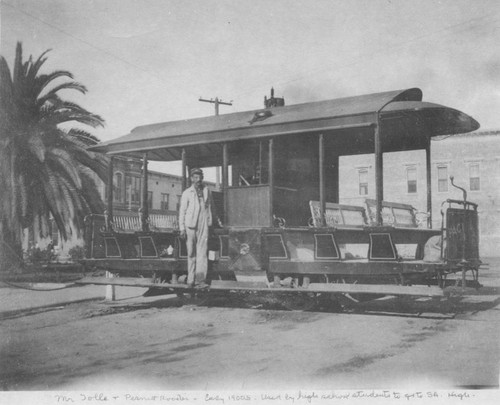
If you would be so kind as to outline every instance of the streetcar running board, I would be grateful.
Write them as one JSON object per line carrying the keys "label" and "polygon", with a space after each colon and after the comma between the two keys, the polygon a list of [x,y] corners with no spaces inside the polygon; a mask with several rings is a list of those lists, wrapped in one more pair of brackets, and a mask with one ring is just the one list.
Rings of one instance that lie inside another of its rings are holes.
{"label": "streetcar running board", "polygon": [[191,288],[184,284],[174,284],[153,282],[151,279],[140,278],[134,277],[118,277],[114,278],[100,277],[85,277],[81,279],[74,282],[78,284],[86,285],[88,284],[103,285],[126,286],[134,287],[151,288],[166,288],[173,289],[171,288],[182,289],[187,289]]}
{"label": "streetcar running board", "polygon": [[439,286],[407,286],[378,284],[364,284],[316,283],[311,283],[308,288],[317,292],[357,293],[379,294],[390,295],[410,295],[417,296],[444,297],[444,292]]}
{"label": "streetcar running board", "polygon": [[[210,286],[202,289],[205,291],[216,290],[253,291],[270,292],[309,293],[372,294],[441,297],[445,296],[444,290],[436,286],[407,286],[372,284],[311,283],[307,288],[293,288],[266,286],[264,283],[256,282],[226,281],[224,280],[213,280]],[[88,277],[79,280],[74,283],[79,284],[93,284],[102,285],[131,286],[147,288],[156,288],[176,290],[191,290],[194,289],[184,284],[156,283],[148,279],[124,278]]]}

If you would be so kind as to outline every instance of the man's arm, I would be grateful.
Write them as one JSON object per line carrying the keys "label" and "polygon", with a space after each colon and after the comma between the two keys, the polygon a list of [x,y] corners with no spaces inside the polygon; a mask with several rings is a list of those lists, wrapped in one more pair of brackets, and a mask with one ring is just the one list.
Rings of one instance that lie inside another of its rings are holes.
{"label": "man's arm", "polygon": [[186,230],[185,225],[185,216],[188,204],[188,200],[186,191],[185,190],[182,194],[181,199],[179,211],[179,229],[181,233],[181,237],[184,237],[185,235]]}

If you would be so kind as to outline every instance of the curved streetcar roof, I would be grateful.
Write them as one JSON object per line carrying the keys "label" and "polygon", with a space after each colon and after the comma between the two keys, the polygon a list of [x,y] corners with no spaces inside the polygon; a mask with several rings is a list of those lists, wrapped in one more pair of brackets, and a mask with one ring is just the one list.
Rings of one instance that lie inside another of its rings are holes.
{"label": "curved streetcar roof", "polygon": [[264,109],[140,126],[132,130],[130,134],[93,146],[91,150],[111,154],[122,154],[138,156],[147,151],[151,160],[169,161],[180,160],[182,148],[201,159],[220,154],[220,143],[238,140],[265,138],[298,134],[323,133],[337,143],[341,154],[373,153],[373,126],[377,121],[377,113],[380,112],[381,131],[384,152],[425,148],[428,136],[447,135],[470,132],[479,128],[479,124],[471,117],[457,110],[437,104],[422,102],[422,91],[417,88],[403,90],[393,91]]}

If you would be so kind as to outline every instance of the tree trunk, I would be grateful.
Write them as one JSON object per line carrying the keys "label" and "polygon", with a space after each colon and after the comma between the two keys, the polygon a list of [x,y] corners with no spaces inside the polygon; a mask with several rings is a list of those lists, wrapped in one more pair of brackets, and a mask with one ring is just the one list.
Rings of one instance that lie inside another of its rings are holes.
{"label": "tree trunk", "polygon": [[0,272],[4,273],[18,270],[23,267],[23,254],[22,245],[21,241],[17,238],[3,226],[2,227],[0,223]]}

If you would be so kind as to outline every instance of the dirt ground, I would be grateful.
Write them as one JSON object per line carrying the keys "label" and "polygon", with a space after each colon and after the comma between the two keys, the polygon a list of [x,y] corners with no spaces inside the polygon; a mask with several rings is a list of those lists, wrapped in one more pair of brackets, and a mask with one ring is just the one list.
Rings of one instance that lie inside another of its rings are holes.
{"label": "dirt ground", "polygon": [[[140,297],[138,293],[111,303],[103,300],[104,286],[74,288],[46,293],[51,305],[42,305],[42,301],[26,306],[34,292],[3,286],[0,290],[0,302],[15,302],[14,297],[25,294],[25,307],[11,308],[0,313],[0,384],[3,391],[64,390],[234,390],[333,389],[431,388],[435,389],[466,388],[498,388],[500,356],[500,268],[496,264],[482,275],[483,288],[480,294],[453,304],[425,299],[408,301],[391,297],[348,308],[343,313],[327,307],[308,312],[289,311],[279,307],[275,302],[254,296],[213,299],[203,304],[189,298],[182,301],[175,296]],[[79,298],[78,302],[56,301],[57,293]],[[93,293],[85,297],[91,287]]]}

